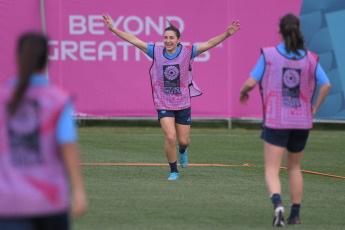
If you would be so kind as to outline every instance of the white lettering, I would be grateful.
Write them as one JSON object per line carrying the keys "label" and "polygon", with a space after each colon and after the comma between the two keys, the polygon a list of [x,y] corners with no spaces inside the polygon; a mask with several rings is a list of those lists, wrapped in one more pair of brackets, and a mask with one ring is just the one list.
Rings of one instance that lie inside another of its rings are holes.
{"label": "white lettering", "polygon": [[209,51],[205,51],[205,52],[201,54],[202,55],[196,57],[194,60],[197,62],[205,62],[209,61],[210,57],[210,55]]}
{"label": "white lettering", "polygon": [[140,54],[144,54],[144,55],[148,60],[152,61],[152,60],[148,55],[143,52],[138,48],[136,48],[135,51],[135,59],[136,61],[140,61]]}
{"label": "white lettering", "polygon": [[[143,23],[141,19],[139,17],[135,16],[131,16],[127,17],[124,21],[124,30],[128,33],[135,35],[136,35],[140,34],[143,30]],[[132,21],[133,21],[137,22],[138,26],[138,29],[136,30],[130,30],[128,24]]]}
{"label": "white lettering", "polygon": [[[69,56],[71,59],[76,61],[77,59],[73,54],[76,50],[77,52],[78,47],[77,43],[73,41],[62,41],[61,44],[61,60],[66,60],[66,56]],[[67,46],[72,46],[72,48],[68,49]]]}
{"label": "white lettering", "polygon": [[[113,26],[116,28],[118,28],[120,24],[124,17],[125,16],[122,16],[118,17],[118,19],[114,22],[113,22]],[[114,21],[112,19],[110,20]]]}
{"label": "white lettering", "polygon": [[[210,55],[209,51],[206,51],[204,52],[198,56],[194,59],[196,62],[206,62],[210,59]],[[201,42],[196,42],[198,43],[194,43],[194,45],[199,45],[203,43]]]}
{"label": "white lettering", "polygon": [[92,61],[96,60],[96,57],[94,56],[86,56],[86,53],[95,53],[95,49],[93,48],[86,48],[86,46],[95,46],[96,42],[94,41],[81,41],[80,44],[80,53],[81,59],[88,61]]}
{"label": "white lettering", "polygon": [[[154,21],[150,16],[147,16],[143,19],[137,16],[131,16],[126,17],[124,16],[118,16],[115,21],[111,18],[112,23],[115,28],[120,28],[121,23],[125,32],[135,35],[145,32],[145,35],[148,36],[152,34],[152,31],[154,31],[159,35],[163,35],[164,30],[164,26],[168,27],[169,25],[165,19],[169,19],[173,24],[175,26],[179,29],[181,33],[184,31],[185,26],[184,22],[180,17],[176,16],[168,16],[164,18],[164,16],[159,16],[158,21]],[[69,15],[69,34],[74,35],[82,35],[88,32],[94,35],[103,35],[106,33],[104,29],[106,25],[100,20],[102,19],[100,15],[90,15],[86,16],[80,15]]]}
{"label": "white lettering", "polygon": [[[47,42],[52,51],[52,53],[48,56],[49,60],[62,61],[71,61],[69,60],[78,61],[100,61],[104,60],[106,56],[110,56],[111,61],[115,61],[120,60],[124,62],[133,61],[141,61],[141,56],[144,55],[148,61],[153,60],[138,48],[124,41],[113,42],[109,41],[103,41],[99,43],[96,41],[62,41],[52,40]],[[195,58],[195,62],[205,62],[209,61],[211,57],[210,53],[207,51]],[[164,46],[163,42],[155,42],[155,45]],[[191,44],[191,42],[182,42],[183,45],[186,46]],[[121,52],[117,52],[120,46],[124,50]],[[202,42],[197,42],[199,43],[194,43],[194,45],[202,44]]]}
{"label": "white lettering", "polygon": [[[84,16],[78,15],[70,15],[69,18],[69,33],[72,34],[80,35],[81,34],[85,34],[87,30],[86,25],[86,20]],[[78,28],[80,29],[77,29]]]}
{"label": "white lettering", "polygon": [[103,28],[104,27],[104,23],[101,20],[101,16],[95,15],[90,15],[89,18],[89,29],[91,34],[98,35],[102,35],[104,34],[104,30],[97,30],[94,28],[99,27]]}
{"label": "white lettering", "polygon": [[163,26],[164,22],[163,24],[163,18],[161,15],[159,18],[159,25],[155,24],[153,20],[149,17],[147,17],[149,16],[145,17],[145,35],[149,35],[151,34],[150,31],[150,26],[152,26],[152,27],[159,35],[163,35],[163,30],[164,32]]}
{"label": "white lettering", "polygon": [[[103,60],[103,56],[110,56],[112,57],[112,61],[116,61],[116,49],[115,45],[111,42],[107,41],[105,41],[101,43],[100,44],[98,48],[98,60]],[[109,51],[104,51],[103,48],[107,46],[108,46],[112,49]]]}
{"label": "white lettering", "polygon": [[128,61],[128,46],[134,46],[127,42],[117,42],[118,45],[123,46],[123,59],[124,61]]}
{"label": "white lettering", "polygon": [[188,46],[192,43],[188,42],[182,42],[180,43],[184,46]]}

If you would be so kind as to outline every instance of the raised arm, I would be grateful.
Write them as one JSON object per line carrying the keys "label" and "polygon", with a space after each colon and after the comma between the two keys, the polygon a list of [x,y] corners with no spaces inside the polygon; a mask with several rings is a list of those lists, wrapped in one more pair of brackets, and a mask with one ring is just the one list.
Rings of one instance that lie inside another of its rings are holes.
{"label": "raised arm", "polygon": [[102,20],[106,25],[110,31],[114,33],[121,38],[126,41],[135,46],[144,52],[147,53],[147,43],[139,39],[135,36],[131,34],[125,32],[115,28],[114,27],[108,14],[104,14],[102,15],[103,19]]}
{"label": "raised arm", "polygon": [[198,55],[212,48],[217,45],[223,41],[227,38],[236,33],[236,31],[240,29],[240,25],[238,20],[236,21],[232,21],[231,25],[228,27],[226,32],[218,36],[211,39],[204,43],[197,46],[197,55]]}

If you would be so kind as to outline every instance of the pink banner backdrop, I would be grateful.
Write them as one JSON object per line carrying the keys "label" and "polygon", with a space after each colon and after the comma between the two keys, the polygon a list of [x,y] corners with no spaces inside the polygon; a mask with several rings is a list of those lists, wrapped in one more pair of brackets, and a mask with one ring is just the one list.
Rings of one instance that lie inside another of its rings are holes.
{"label": "pink banner backdrop", "polygon": [[[181,41],[185,45],[202,43],[213,37],[225,32],[232,20],[239,19],[242,29],[221,44],[197,57],[193,66],[194,79],[203,92],[203,96],[192,99],[192,117],[261,117],[262,111],[260,95],[257,88],[250,94],[251,98],[248,106],[241,106],[238,101],[239,90],[258,60],[261,47],[279,44],[278,21],[281,16],[290,12],[298,15],[302,4],[302,0],[287,1],[283,0],[218,0],[214,1],[204,0],[176,0],[168,4],[164,1],[156,0],[67,0],[53,1],[44,1],[45,24],[50,48],[49,80],[71,91],[75,98],[75,108],[78,116],[157,116],[153,105],[149,71],[151,60],[141,51],[109,32],[101,20],[101,13],[109,13],[115,26],[120,29],[133,34],[145,42],[162,44],[167,17],[181,30]],[[15,74],[15,41],[20,33],[30,30],[41,30],[40,0],[10,1],[0,0],[0,37],[1,83]]]}

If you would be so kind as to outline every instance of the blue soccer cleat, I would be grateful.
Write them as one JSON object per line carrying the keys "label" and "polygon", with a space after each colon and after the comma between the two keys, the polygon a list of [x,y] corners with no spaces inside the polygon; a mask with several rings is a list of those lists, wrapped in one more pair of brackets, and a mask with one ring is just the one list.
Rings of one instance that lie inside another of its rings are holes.
{"label": "blue soccer cleat", "polygon": [[168,180],[177,180],[179,177],[179,173],[175,172],[171,172],[173,173],[170,173],[170,178],[169,176]]}
{"label": "blue soccer cleat", "polygon": [[188,162],[187,149],[185,149],[185,151],[182,155],[179,150],[180,150],[180,147],[178,147],[179,157],[180,162],[180,166],[183,168],[186,168],[188,164]]}

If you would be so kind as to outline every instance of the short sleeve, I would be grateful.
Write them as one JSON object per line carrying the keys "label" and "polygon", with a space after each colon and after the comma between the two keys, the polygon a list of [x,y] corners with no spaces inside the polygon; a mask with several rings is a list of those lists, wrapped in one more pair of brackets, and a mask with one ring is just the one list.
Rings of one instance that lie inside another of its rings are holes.
{"label": "short sleeve", "polygon": [[197,45],[193,45],[192,52],[191,60],[192,59],[194,58],[197,57]]}
{"label": "short sleeve", "polygon": [[72,102],[68,102],[61,114],[58,121],[57,128],[57,142],[61,145],[68,142],[74,142],[77,140],[77,136],[76,127],[75,121],[72,116],[73,112],[73,106]]}
{"label": "short sleeve", "polygon": [[264,73],[265,66],[265,62],[264,55],[262,54],[256,65],[252,71],[250,75],[252,77],[258,82],[260,82]]}
{"label": "short sleeve", "polygon": [[150,43],[147,43],[147,53],[146,53],[149,57],[153,59],[154,53],[154,45]]}
{"label": "short sleeve", "polygon": [[317,64],[316,73],[316,82],[318,86],[321,86],[329,82],[329,79],[323,69],[319,63]]}

